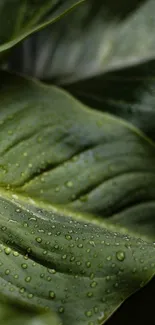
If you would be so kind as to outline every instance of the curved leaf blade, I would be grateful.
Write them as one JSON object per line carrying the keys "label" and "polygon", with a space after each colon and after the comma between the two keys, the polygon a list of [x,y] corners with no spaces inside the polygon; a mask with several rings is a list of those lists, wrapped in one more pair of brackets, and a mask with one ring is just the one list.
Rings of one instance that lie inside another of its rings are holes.
{"label": "curved leaf blade", "polygon": [[23,308],[17,308],[17,306],[11,304],[5,303],[0,303],[0,319],[1,325],[21,325],[21,323],[24,325],[60,325],[60,320],[58,320],[57,316],[51,312],[49,313],[36,313],[30,310],[29,311]]}
{"label": "curved leaf blade", "polygon": [[25,306],[37,309],[42,311],[51,309],[58,313],[64,325],[71,324],[88,324],[88,321],[102,324],[127,297],[136,290],[142,287],[153,277],[155,270],[155,248],[154,244],[148,244],[139,239],[110,232],[107,228],[103,228],[92,223],[80,216],[71,214],[48,206],[39,204],[31,199],[22,197],[8,192],[1,192],[0,205],[1,216],[0,221],[1,244],[0,245],[1,250],[0,259],[1,265],[0,269],[1,275],[0,285],[1,297]]}
{"label": "curved leaf blade", "polygon": [[155,132],[154,134],[155,127],[154,123],[155,119],[155,113],[154,106],[155,102],[154,93],[154,77],[155,61],[153,60],[133,67],[115,71],[108,73],[102,74],[93,78],[83,80],[64,87],[84,103],[103,112],[108,112],[127,120],[140,129],[151,138],[155,141]]}
{"label": "curved leaf blade", "polygon": [[[36,34],[16,49],[11,61],[10,67],[14,70],[36,77],[40,79],[59,84],[66,84],[89,77],[95,76],[101,73],[125,67],[131,66],[149,59],[153,59],[155,50],[154,43],[155,21],[154,15],[155,9],[155,0],[117,0],[117,2],[111,0],[101,1],[90,0],[84,2],[83,5],[78,7],[77,10],[71,12],[69,16],[63,18],[56,24]],[[19,55],[22,58],[20,64],[18,59]]]}
{"label": "curved leaf blade", "polygon": [[1,123],[0,134],[0,183],[2,187],[14,190],[19,193],[23,193],[47,202],[65,206],[70,209],[93,214],[106,218],[111,223],[119,224],[126,228],[126,233],[130,229],[140,235],[147,235],[149,240],[154,240],[155,236],[154,230],[155,194],[155,147],[153,143],[142,135],[139,131],[123,121],[102,113],[89,109],[81,104],[65,92],[54,87],[50,87],[3,72],[1,72],[2,83],[0,87],[0,119]]}
{"label": "curved leaf blade", "polygon": [[0,52],[7,50],[31,34],[45,27],[59,19],[62,16],[77,5],[81,3],[86,0],[67,0],[63,1],[57,0],[32,1],[28,0],[18,0],[14,1],[6,0],[1,0],[0,7]]}

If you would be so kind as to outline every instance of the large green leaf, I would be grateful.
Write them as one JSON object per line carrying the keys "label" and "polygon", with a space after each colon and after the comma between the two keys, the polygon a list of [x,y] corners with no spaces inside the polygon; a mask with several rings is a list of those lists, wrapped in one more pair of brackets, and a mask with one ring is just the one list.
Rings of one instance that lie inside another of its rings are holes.
{"label": "large green leaf", "polygon": [[0,100],[0,182],[2,188],[10,188],[20,193],[24,193],[40,200],[65,206],[70,209],[89,213],[108,218],[108,221],[119,225],[138,233],[149,236],[151,240],[155,238],[154,216],[155,210],[155,145],[143,136],[139,131],[128,124],[107,114],[101,113],[85,107],[64,91],[15,76],[1,71]]}
{"label": "large green leaf", "polygon": [[36,0],[5,0],[1,0],[0,5],[0,52],[8,49],[32,33],[52,23],[69,10],[85,0],[63,0],[65,1],[57,0]]}
{"label": "large green leaf", "polygon": [[154,94],[155,78],[155,61],[154,60],[132,67],[104,74],[88,79],[83,80],[65,87],[68,90],[83,102],[88,105],[100,110],[104,112],[108,112],[119,116],[129,121],[142,130],[155,141],[155,98]]}
{"label": "large green leaf", "polygon": [[155,245],[146,243],[141,240],[108,231],[108,229],[90,222],[86,218],[66,212],[48,205],[41,204],[29,198],[25,198],[10,192],[1,190],[0,205],[0,299],[38,310],[47,311],[51,309],[58,313],[64,325],[73,324],[73,325],[102,324],[127,297],[136,290],[144,286],[149,279],[155,274]]}
{"label": "large green leaf", "polygon": [[[35,76],[40,79],[55,81],[60,84],[70,82],[74,80],[80,79],[113,69],[135,64],[154,57],[155,53],[155,45],[154,41],[155,27],[155,0],[103,0],[90,0],[85,2],[75,10],[55,24],[47,29],[35,34],[32,38],[27,40],[17,48],[11,61],[11,67],[16,70]],[[23,59],[18,60],[19,56]]]}
{"label": "large green leaf", "polygon": [[57,315],[53,314],[52,312],[43,314],[34,312],[30,309],[30,310],[22,308],[18,308],[15,304],[12,304],[0,303],[0,324],[3,325],[22,325],[20,324],[27,325],[60,325],[60,320],[58,320]]}

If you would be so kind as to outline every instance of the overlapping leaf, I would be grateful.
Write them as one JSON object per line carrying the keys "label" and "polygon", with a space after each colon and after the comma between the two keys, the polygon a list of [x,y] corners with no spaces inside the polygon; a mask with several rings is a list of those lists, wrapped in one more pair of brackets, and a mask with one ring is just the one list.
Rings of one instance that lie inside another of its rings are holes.
{"label": "overlapping leaf", "polygon": [[146,134],[154,140],[155,140],[155,96],[154,92],[155,80],[155,61],[153,60],[133,67],[115,71],[97,76],[93,78],[83,80],[73,84],[66,86],[68,90],[83,102],[88,105],[104,112],[108,112],[121,117],[129,121],[140,129]]}
{"label": "overlapping leaf", "polygon": [[[55,81],[60,84],[94,75],[114,69],[126,66],[130,66],[154,57],[155,51],[154,39],[155,29],[155,19],[154,15],[155,9],[155,4],[154,0],[121,0],[117,1],[109,0],[90,0],[85,2],[70,14],[56,24],[41,32],[36,34],[30,39],[26,40],[16,51],[11,63],[11,67],[16,70],[32,75],[44,80]],[[18,59],[20,54],[20,64]]]}
{"label": "overlapping leaf", "polygon": [[31,199],[23,198],[15,193],[11,193],[1,190],[0,205],[0,232],[1,236],[0,251],[0,299],[4,298],[11,302],[24,306],[38,310],[47,311],[51,309],[58,313],[64,325],[72,324],[75,325],[84,325],[89,323],[102,324],[127,297],[136,290],[144,286],[149,279],[154,275],[155,269],[155,246],[152,244],[148,244],[138,239],[127,236],[122,236],[118,233],[109,232],[107,228],[100,227],[88,221],[80,216],[62,212],[58,209],[35,202]]}
{"label": "overlapping leaf", "polygon": [[83,2],[83,0],[63,0],[65,1],[57,0],[46,0],[42,1],[20,0],[14,0],[16,1],[8,0],[1,0],[0,5],[0,52],[6,50],[10,48],[20,41],[33,32],[38,30],[54,22],[61,16],[79,3]]}
{"label": "overlapping leaf", "polygon": [[14,190],[44,201],[65,206],[72,210],[91,213],[107,219],[111,223],[117,224],[126,228],[126,233],[130,229],[138,234],[147,236],[151,240],[155,238],[154,228],[155,196],[155,145],[138,132],[138,130],[120,120],[85,107],[65,92],[54,87],[50,87],[39,84],[2,72],[1,76],[0,97],[0,119],[1,123],[0,134],[0,183],[2,187]]}

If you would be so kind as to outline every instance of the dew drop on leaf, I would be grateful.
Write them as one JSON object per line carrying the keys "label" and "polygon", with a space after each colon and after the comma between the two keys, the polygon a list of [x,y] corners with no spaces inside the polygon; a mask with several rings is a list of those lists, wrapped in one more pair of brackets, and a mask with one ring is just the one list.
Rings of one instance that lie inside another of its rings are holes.
{"label": "dew drop on leaf", "polygon": [[89,268],[91,267],[91,262],[87,261],[89,262],[86,262],[86,267]]}
{"label": "dew drop on leaf", "polygon": [[79,248],[83,248],[83,244],[78,244],[77,247]]}
{"label": "dew drop on leaf", "polygon": [[53,299],[56,297],[55,292],[51,291],[49,292],[49,296],[52,300]]}
{"label": "dew drop on leaf", "polygon": [[11,253],[11,248],[7,247],[4,249],[5,254],[8,255]]}
{"label": "dew drop on leaf", "polygon": [[89,285],[93,288],[96,287],[97,283],[98,282],[94,281]]}
{"label": "dew drop on leaf", "polygon": [[59,314],[60,313],[64,313],[64,307],[62,306],[61,305],[58,309]]}
{"label": "dew drop on leaf", "polygon": [[66,236],[65,234],[65,238],[68,240],[71,240],[72,238],[72,236],[68,234]]}
{"label": "dew drop on leaf", "polygon": [[118,261],[124,261],[125,257],[125,253],[123,251],[119,251],[116,253],[116,257]]}
{"label": "dew drop on leaf", "polygon": [[66,181],[66,185],[68,188],[72,188],[73,186],[73,182],[69,181],[67,183]]}
{"label": "dew drop on leaf", "polygon": [[26,268],[28,267],[26,263],[24,263],[20,266],[24,269],[28,269]]}
{"label": "dew drop on leaf", "polygon": [[9,269],[6,269],[5,272],[6,275],[9,275],[10,271]]}
{"label": "dew drop on leaf", "polygon": [[42,242],[42,239],[39,237],[37,237],[36,240],[39,244],[40,243]]}
{"label": "dew drop on leaf", "polygon": [[99,316],[97,320],[98,320],[98,324],[102,324],[103,320],[104,322],[105,317],[105,313],[102,311]]}
{"label": "dew drop on leaf", "polygon": [[16,251],[14,251],[13,254],[13,256],[18,257],[19,255],[20,254]]}
{"label": "dew drop on leaf", "polygon": [[27,282],[30,282],[31,281],[31,277],[29,276],[25,278],[26,283]]}
{"label": "dew drop on leaf", "polygon": [[88,311],[84,314],[88,317],[91,317],[92,315],[92,311]]}

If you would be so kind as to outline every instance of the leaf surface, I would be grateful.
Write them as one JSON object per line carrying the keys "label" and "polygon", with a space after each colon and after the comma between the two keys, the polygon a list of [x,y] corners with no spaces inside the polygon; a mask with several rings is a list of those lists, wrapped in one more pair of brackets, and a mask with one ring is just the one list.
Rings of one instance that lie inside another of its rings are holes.
{"label": "leaf surface", "polygon": [[3,72],[1,72],[0,101],[0,179],[1,187],[11,189],[15,191],[49,203],[60,205],[72,210],[94,214],[107,219],[107,221],[124,227],[126,232],[130,230],[140,235],[146,235],[151,240],[155,238],[154,228],[155,196],[155,149],[154,144],[136,129],[123,121],[106,114],[95,111],[86,107],[65,92],[55,87],[50,87]]}
{"label": "leaf surface", "polygon": [[59,0],[32,0],[34,1],[26,0],[1,0],[0,5],[0,52],[6,50],[10,48],[29,35],[42,28],[54,22],[59,18],[65,13],[79,4],[84,0],[67,0],[63,1]]}
{"label": "leaf surface", "polygon": [[60,325],[60,320],[58,320],[57,316],[51,312],[49,313],[37,313],[27,309],[17,307],[15,304],[1,303],[0,304],[0,324],[3,325],[21,325],[21,323],[24,325]]}
{"label": "leaf surface", "polygon": [[87,324],[91,322],[95,324],[102,324],[129,295],[145,285],[153,277],[155,270],[155,244],[149,244],[139,239],[114,233],[105,228],[89,221],[79,215],[73,215],[68,212],[64,212],[51,206],[47,206],[9,192],[1,191],[0,202],[0,290],[0,298],[37,311],[47,311],[52,310],[58,313],[64,325],[73,324]]}
{"label": "leaf surface", "polygon": [[[155,28],[155,19],[154,15],[155,9],[155,4],[154,0],[119,0],[115,1],[111,0],[90,0],[85,2],[75,10],[55,24],[44,30],[36,34],[31,38],[27,40],[16,50],[11,62],[12,69],[31,75],[43,80],[55,82],[59,84],[65,84],[88,77],[94,76],[102,72],[106,72],[120,68],[134,65],[141,62],[154,58],[155,48],[154,38]],[[18,60],[19,54],[22,59]]]}
{"label": "leaf surface", "polygon": [[129,121],[140,129],[151,138],[155,141],[155,108],[154,110],[155,102],[154,90],[155,82],[155,61],[153,60],[136,66],[99,75],[95,77],[86,79],[69,85],[64,87],[84,103],[103,112],[108,112]]}

